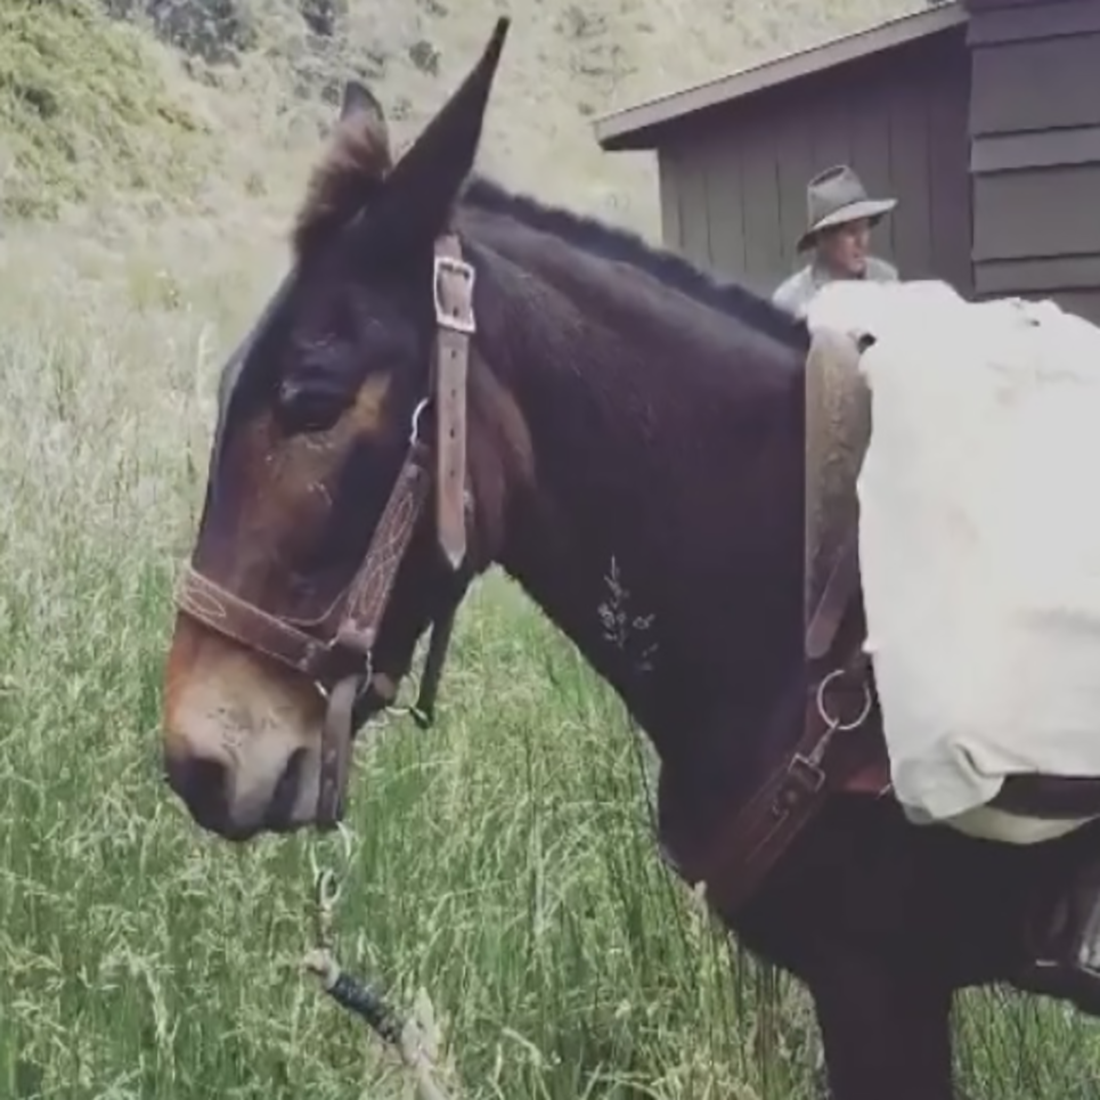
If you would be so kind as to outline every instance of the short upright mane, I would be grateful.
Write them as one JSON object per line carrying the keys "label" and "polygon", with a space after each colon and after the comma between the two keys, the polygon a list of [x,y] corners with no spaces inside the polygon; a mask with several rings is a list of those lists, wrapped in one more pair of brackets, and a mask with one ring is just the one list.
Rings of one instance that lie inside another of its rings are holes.
{"label": "short upright mane", "polygon": [[810,335],[804,322],[743,286],[733,282],[721,284],[678,255],[649,245],[638,235],[575,212],[546,205],[531,197],[511,192],[485,177],[474,176],[466,187],[463,198],[470,205],[486,211],[510,216],[534,229],[554,234],[585,250],[644,270],[675,290],[734,317],[797,350],[806,351]]}

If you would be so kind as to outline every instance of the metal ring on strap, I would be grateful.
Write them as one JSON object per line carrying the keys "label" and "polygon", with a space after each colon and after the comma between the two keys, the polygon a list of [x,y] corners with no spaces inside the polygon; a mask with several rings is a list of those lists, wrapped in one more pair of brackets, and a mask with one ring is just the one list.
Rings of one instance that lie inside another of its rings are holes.
{"label": "metal ring on strap", "polygon": [[816,703],[819,714],[830,731],[849,732],[862,726],[870,716],[874,703],[870,687],[865,680],[861,682],[863,697],[863,704],[860,711],[854,720],[846,724],[828,712],[825,702],[825,692],[830,684],[844,675],[847,670],[843,668],[836,668],[824,677],[817,688]]}

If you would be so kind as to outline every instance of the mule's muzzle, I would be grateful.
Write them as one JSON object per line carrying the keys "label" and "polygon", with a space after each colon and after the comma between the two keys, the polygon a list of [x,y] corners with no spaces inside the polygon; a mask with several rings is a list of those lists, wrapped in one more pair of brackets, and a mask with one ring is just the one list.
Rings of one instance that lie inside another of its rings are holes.
{"label": "mule's muzzle", "polygon": [[227,765],[215,759],[197,756],[182,757],[170,755],[165,758],[166,780],[184,803],[199,826],[230,841],[246,842],[262,831],[278,833],[294,830],[294,807],[299,795],[302,780],[304,752],[297,749],[289,758],[262,818],[252,825],[242,824],[234,818],[230,796],[231,776]]}
{"label": "mule's muzzle", "polygon": [[[405,457],[361,563],[348,585],[328,609],[313,620],[285,618],[232,591],[191,564],[184,572],[176,599],[179,611],[229,642],[284,667],[324,691],[327,703],[322,729],[316,805],[310,813],[317,828],[332,829],[344,814],[354,731],[372,714],[391,705],[372,681],[374,648],[402,566],[434,483],[436,541],[453,575],[467,558],[466,394],[469,342],[476,329],[473,308],[474,268],[463,259],[458,237],[448,229],[436,240],[432,289],[437,328],[430,390],[414,411]],[[421,727],[431,724],[435,693],[457,601],[437,618],[421,698],[411,712]],[[222,795],[203,795],[202,815],[221,833],[231,811],[228,782],[222,777],[211,788]],[[420,413],[431,405],[436,423],[434,446],[420,435]],[[286,821],[302,817],[296,801],[280,794]],[[300,781],[278,781],[277,786],[303,794]],[[193,779],[181,774],[176,790],[192,790]]]}
{"label": "mule's muzzle", "polygon": [[196,821],[202,828],[225,835],[230,821],[228,792],[229,780],[228,770],[222,762],[208,757],[192,756],[182,757],[170,753],[165,759],[164,764],[167,781],[171,787],[181,798]]}

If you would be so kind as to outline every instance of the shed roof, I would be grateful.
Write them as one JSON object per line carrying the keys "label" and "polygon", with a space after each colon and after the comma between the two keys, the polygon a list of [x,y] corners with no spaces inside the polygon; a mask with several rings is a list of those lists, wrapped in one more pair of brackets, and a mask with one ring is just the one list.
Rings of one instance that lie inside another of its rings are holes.
{"label": "shed roof", "polygon": [[653,99],[597,118],[593,124],[597,141],[605,151],[654,148],[669,125],[687,116],[828,70],[966,25],[968,18],[964,5],[957,3],[945,3],[925,10],[895,18],[861,31],[838,37],[817,46],[790,53],[703,84]]}

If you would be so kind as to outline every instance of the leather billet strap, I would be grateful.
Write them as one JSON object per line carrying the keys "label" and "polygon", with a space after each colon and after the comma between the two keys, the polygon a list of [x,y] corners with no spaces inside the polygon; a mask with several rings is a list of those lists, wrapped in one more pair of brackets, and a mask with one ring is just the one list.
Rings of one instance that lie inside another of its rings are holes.
{"label": "leather billet strap", "polygon": [[477,330],[473,306],[474,268],[462,259],[460,243],[455,235],[449,234],[438,239],[433,270],[433,293],[437,330],[434,389],[436,406],[436,514],[437,536],[442,553],[454,571],[461,566],[467,551],[466,502],[467,411],[466,407],[469,342]]}

